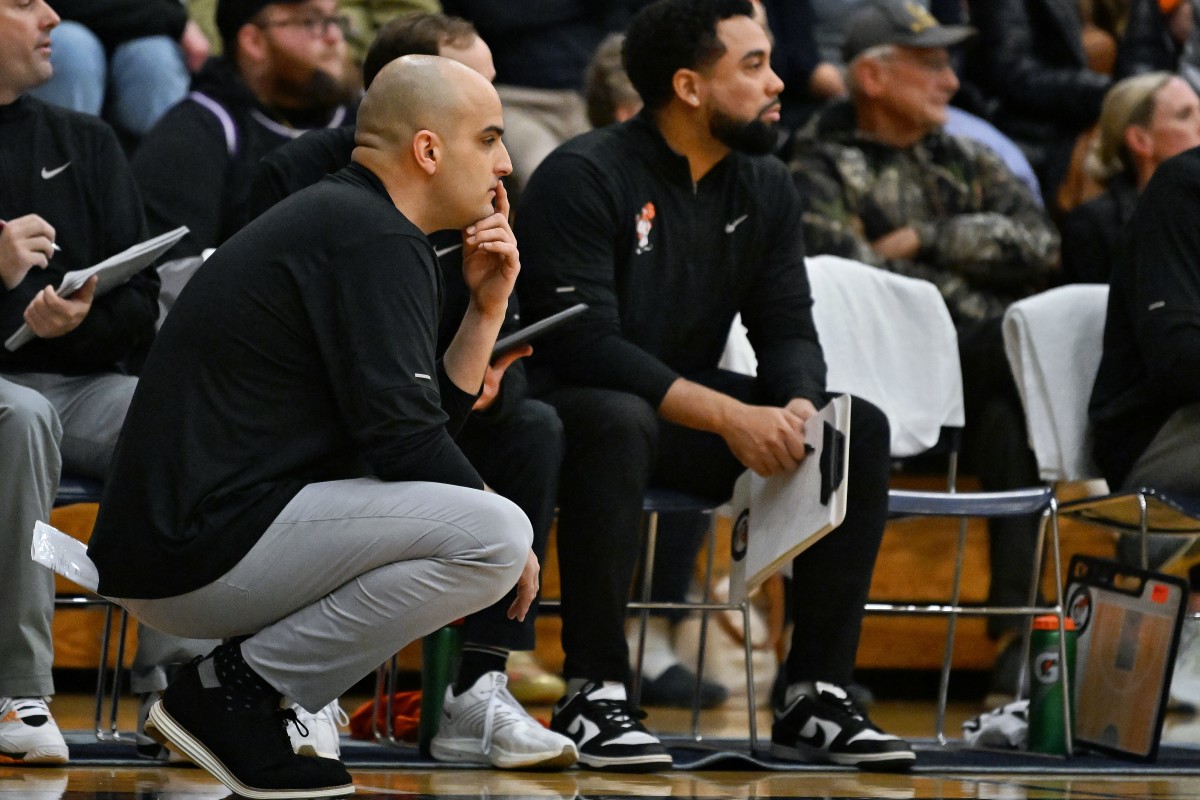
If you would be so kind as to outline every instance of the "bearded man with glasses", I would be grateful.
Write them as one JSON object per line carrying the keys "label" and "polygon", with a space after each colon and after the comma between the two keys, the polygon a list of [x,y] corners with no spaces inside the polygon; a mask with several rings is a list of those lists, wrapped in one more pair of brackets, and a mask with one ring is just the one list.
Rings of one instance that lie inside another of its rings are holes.
{"label": "bearded man with glasses", "polygon": [[345,17],[339,15],[337,0],[278,0],[220,0],[215,18],[223,41],[223,55],[208,62],[194,80],[191,93],[145,137],[134,157],[134,171],[144,198],[152,232],[158,233],[186,224],[191,231],[169,255],[175,259],[200,255],[206,249],[216,247],[244,225],[246,199],[255,165],[266,153],[312,129],[338,126],[353,120],[359,89],[346,55]]}

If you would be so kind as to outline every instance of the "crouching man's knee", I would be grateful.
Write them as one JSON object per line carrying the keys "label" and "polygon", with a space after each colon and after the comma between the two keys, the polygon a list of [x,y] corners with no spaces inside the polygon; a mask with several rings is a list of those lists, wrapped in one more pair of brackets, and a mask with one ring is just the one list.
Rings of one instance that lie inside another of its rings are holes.
{"label": "crouching man's knee", "polygon": [[532,543],[533,533],[530,521],[523,511],[511,501],[497,494],[480,492],[471,531],[481,545],[480,559],[483,567],[493,574],[495,597],[492,602],[500,599],[515,585],[525,567]]}

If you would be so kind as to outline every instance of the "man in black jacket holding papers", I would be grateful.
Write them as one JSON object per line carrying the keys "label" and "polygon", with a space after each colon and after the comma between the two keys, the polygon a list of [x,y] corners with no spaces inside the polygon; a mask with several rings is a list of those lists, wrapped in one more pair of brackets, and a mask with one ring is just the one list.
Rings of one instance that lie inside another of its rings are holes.
{"label": "man in black jacket holding papers", "polygon": [[[795,469],[804,458],[804,422],[826,401],[824,360],[812,318],[801,233],[801,203],[784,166],[772,157],[782,84],[769,65],[771,43],[746,0],[660,0],[635,15],[624,48],[625,69],[647,106],[633,120],[577,137],[543,160],[524,193],[516,229],[528,269],[521,285],[521,304],[533,320],[583,300],[590,308],[534,352],[530,380],[560,412],[568,446],[560,481],[558,547],[563,589],[563,634],[569,692],[555,709],[551,727],[576,739],[584,765],[612,769],[654,769],[670,766],[670,755],[639,721],[624,692],[629,660],[622,627],[634,563],[643,491],[651,484],[726,499],[738,474],[748,467],[765,476]],[[909,744],[876,728],[847,695],[870,578],[885,521],[889,440],[887,420],[877,408],[855,399],[851,415],[848,511],[842,526],[794,560],[793,604],[796,626],[787,668],[788,690],[772,731],[773,752],[783,757],[855,765],[865,769],[905,769],[915,760]],[[757,380],[717,370],[731,321],[740,310],[760,362]]]}
{"label": "man in black jacket holding papers", "polygon": [[61,471],[103,479],[137,380],[124,372],[123,363],[146,347],[153,337],[159,279],[149,268],[101,297],[94,297],[95,279],[65,298],[54,292],[66,272],[91,266],[147,237],[142,206],[129,168],[114,133],[98,119],[47,105],[25,94],[51,77],[49,34],[60,19],[44,1],[0,0],[0,221],[0,341],[27,323],[36,338],[12,352],[0,347],[0,754],[32,762],[66,762],[68,751],[43,698],[53,694],[51,622],[54,590],[53,573],[29,559],[34,522],[48,519]]}

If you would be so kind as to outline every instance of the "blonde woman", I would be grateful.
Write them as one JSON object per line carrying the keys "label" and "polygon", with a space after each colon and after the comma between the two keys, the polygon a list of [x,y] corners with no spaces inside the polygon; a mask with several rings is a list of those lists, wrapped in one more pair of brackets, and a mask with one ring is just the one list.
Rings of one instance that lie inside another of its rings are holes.
{"label": "blonde woman", "polygon": [[1133,214],[1138,196],[1160,164],[1167,159],[1200,144],[1200,98],[1185,80],[1169,72],[1151,72],[1120,80],[1105,96],[1098,126],[1099,132],[1087,165],[1089,173],[1106,188],[1104,193],[1074,210],[1063,223],[1063,277],[1066,282],[1108,283],[1123,228]]}

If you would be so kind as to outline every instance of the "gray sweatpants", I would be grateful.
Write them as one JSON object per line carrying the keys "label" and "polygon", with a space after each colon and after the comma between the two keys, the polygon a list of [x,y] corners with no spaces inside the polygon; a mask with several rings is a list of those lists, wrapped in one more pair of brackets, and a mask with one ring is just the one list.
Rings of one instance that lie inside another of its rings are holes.
{"label": "gray sweatpants", "polygon": [[[1133,466],[1123,488],[1129,490],[1147,486],[1200,496],[1200,404],[1184,406],[1172,414]],[[1159,567],[1190,546],[1193,537],[1166,535],[1152,535],[1148,537],[1148,563],[1151,570]],[[1120,560],[1127,564],[1141,565],[1140,539],[1135,533],[1120,537],[1118,552]]]}
{"label": "gray sweatpants", "polygon": [[[0,620],[0,697],[49,695],[53,693],[51,670],[53,655],[51,627],[54,593],[53,573],[30,560],[30,549],[34,522],[48,520],[62,469],[79,476],[105,479],[137,379],[109,372],[78,377],[33,372],[0,375]],[[215,642],[194,642],[142,630],[134,666],[132,686],[135,692],[165,689],[166,667],[210,650]]]}
{"label": "gray sweatpants", "polygon": [[111,373],[83,376],[23,373],[0,375],[0,697],[52,695],[53,689],[51,670],[53,655],[51,628],[54,592],[53,572],[31,560],[30,553],[34,522],[48,520],[62,468],[84,477],[104,478],[137,379]]}
{"label": "gray sweatpants", "polygon": [[532,539],[530,522],[515,504],[495,494],[437,483],[415,482],[390,483],[364,478],[312,484],[304,488],[276,519],[248,554],[226,574],[200,589],[165,599],[128,599],[119,601],[144,623],[173,635],[206,638],[250,637],[240,645],[246,662],[273,687],[311,712],[323,707],[409,642],[497,601],[515,585],[525,564]]}

